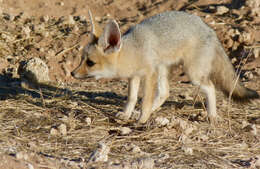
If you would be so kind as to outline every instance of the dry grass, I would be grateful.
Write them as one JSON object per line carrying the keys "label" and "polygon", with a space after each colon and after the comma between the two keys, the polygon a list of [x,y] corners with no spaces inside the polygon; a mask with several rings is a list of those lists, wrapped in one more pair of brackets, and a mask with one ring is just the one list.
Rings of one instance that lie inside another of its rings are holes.
{"label": "dry grass", "polygon": [[[196,89],[186,84],[179,88],[172,88],[170,91],[175,93],[159,111],[153,114],[151,120],[148,124],[141,126],[132,123],[123,125],[124,126],[131,128],[132,132],[127,135],[121,135],[119,131],[114,129],[123,126],[114,120],[115,113],[121,109],[123,104],[126,100],[123,94],[126,90],[117,90],[111,91],[110,86],[115,86],[115,81],[111,82],[99,83],[101,90],[97,89],[91,81],[86,89],[76,88],[68,86],[61,88],[42,86],[42,98],[39,90],[27,91],[23,94],[12,96],[8,99],[1,101],[0,110],[1,114],[0,121],[1,125],[0,138],[0,151],[3,153],[14,154],[20,151],[33,152],[47,156],[51,158],[64,159],[75,161],[87,160],[96,147],[98,142],[102,141],[107,143],[110,147],[109,160],[123,162],[132,160],[138,157],[149,157],[155,160],[156,167],[161,168],[224,168],[247,167],[252,166],[255,158],[259,158],[260,151],[259,134],[259,124],[254,125],[258,132],[254,134],[253,124],[249,123],[250,119],[259,118],[259,106],[255,105],[246,106],[236,105],[230,108],[230,112],[229,116],[225,113],[227,109],[228,105],[218,100],[218,106],[220,115],[224,120],[215,126],[211,126],[201,114],[201,108],[194,109],[192,101],[187,101],[175,96],[182,95],[188,89],[188,95]],[[51,135],[50,130],[59,126],[61,123],[67,126],[67,135]],[[154,120],[158,116],[163,116],[171,121],[167,126],[159,127]],[[133,152],[133,146],[139,147],[141,151]],[[178,108],[177,102],[185,104],[182,108]],[[31,92],[37,93],[39,97],[32,97]],[[88,125],[85,118],[90,118],[92,122]],[[124,82],[118,82],[118,86],[124,84]],[[221,94],[218,98],[222,98]]]}

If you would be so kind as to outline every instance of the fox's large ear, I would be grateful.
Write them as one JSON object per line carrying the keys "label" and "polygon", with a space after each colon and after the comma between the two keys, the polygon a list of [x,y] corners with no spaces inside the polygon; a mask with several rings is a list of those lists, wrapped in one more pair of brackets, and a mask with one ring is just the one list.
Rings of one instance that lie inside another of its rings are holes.
{"label": "fox's large ear", "polygon": [[121,35],[119,27],[116,21],[114,20],[110,20],[108,24],[106,25],[103,33],[99,39],[98,44],[100,46],[103,48],[104,52],[105,53],[107,54],[119,51],[121,47]]}

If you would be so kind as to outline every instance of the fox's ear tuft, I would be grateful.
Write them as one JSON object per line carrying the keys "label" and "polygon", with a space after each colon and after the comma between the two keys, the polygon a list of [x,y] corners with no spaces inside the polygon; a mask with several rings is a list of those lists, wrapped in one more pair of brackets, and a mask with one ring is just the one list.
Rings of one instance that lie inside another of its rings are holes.
{"label": "fox's ear tuft", "polygon": [[115,20],[111,20],[106,26],[102,35],[99,39],[99,40],[98,44],[103,48],[104,52],[108,54],[109,53],[115,52],[120,50],[121,46],[121,35],[119,27],[116,21]]}

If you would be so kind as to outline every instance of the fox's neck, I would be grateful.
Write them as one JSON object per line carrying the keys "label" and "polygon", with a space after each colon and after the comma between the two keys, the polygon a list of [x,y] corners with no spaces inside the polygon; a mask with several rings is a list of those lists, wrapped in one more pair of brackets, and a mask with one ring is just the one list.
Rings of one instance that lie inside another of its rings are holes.
{"label": "fox's neck", "polygon": [[134,55],[136,51],[133,51],[130,44],[129,43],[126,39],[122,38],[122,45],[117,57],[116,62],[116,68],[117,76],[120,77],[127,78],[132,76],[133,74],[137,69],[137,62],[139,62],[135,59],[137,59]]}

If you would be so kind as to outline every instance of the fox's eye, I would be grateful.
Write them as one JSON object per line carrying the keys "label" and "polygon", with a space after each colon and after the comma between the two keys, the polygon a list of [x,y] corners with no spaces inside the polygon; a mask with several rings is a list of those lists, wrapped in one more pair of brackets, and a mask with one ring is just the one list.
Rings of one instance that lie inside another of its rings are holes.
{"label": "fox's eye", "polygon": [[96,63],[92,61],[89,59],[88,58],[86,62],[89,67],[91,67],[95,65]]}

